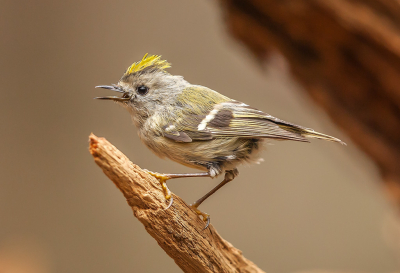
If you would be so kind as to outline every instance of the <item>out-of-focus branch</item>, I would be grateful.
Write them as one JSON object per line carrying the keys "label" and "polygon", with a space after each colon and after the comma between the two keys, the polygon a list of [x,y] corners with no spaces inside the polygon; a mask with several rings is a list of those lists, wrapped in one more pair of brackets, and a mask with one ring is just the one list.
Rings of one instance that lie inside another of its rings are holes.
{"label": "out-of-focus branch", "polygon": [[270,51],[278,51],[286,58],[294,75],[304,86],[308,93],[352,139],[376,163],[393,198],[400,208],[400,2],[385,0],[296,0],[219,0],[222,4],[222,8],[230,33],[239,40],[261,60],[264,60]]}
{"label": "out-of-focus branch", "polygon": [[189,206],[178,196],[174,195],[174,204],[166,211],[167,205],[160,184],[157,180],[132,162],[121,152],[104,138],[99,138],[91,133],[90,138],[90,152],[93,156],[96,163],[124,195],[134,214],[144,226],[147,232],[156,240],[159,245],[175,262],[184,272],[249,272],[260,273],[264,272],[253,263],[245,258],[240,251],[223,239],[211,225],[203,231],[205,224]]}

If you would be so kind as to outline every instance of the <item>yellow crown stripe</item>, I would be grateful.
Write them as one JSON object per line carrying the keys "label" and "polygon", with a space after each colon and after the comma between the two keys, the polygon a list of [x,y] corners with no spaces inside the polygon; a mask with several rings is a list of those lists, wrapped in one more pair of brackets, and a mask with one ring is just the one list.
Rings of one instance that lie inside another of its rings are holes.
{"label": "yellow crown stripe", "polygon": [[127,75],[140,71],[148,67],[153,66],[162,70],[166,69],[171,67],[170,63],[169,63],[165,60],[161,60],[161,56],[157,55],[150,55],[149,57],[147,52],[142,59],[141,61],[133,63],[127,70],[125,73]]}

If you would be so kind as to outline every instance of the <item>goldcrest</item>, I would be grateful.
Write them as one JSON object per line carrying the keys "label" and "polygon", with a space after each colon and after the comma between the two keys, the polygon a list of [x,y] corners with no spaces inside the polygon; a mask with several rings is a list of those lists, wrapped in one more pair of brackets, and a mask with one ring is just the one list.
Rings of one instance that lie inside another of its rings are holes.
{"label": "goldcrest", "polygon": [[197,208],[206,199],[225,184],[233,180],[238,174],[237,166],[245,162],[260,162],[259,153],[265,139],[286,140],[308,142],[308,138],[316,138],[346,144],[337,138],[316,132],[314,130],[281,120],[254,108],[244,103],[231,99],[213,90],[206,87],[189,83],[183,77],[169,74],[166,70],[171,65],[156,55],[149,56],[146,54],[141,61],[133,63],[126,71],[118,83],[110,86],[106,85],[96,86],[121,93],[121,96],[98,97],[97,99],[110,100],[117,102],[128,110],[137,129],[141,141],[152,151],[161,158],[168,158],[186,166],[201,170],[201,173],[178,174],[163,174],[148,172],[161,182],[166,199],[170,201],[167,209],[172,205],[173,199],[165,181],[172,178],[193,177],[215,177],[225,172],[224,180],[207,194],[195,202],[192,207],[207,223],[205,229],[210,222],[210,216]]}

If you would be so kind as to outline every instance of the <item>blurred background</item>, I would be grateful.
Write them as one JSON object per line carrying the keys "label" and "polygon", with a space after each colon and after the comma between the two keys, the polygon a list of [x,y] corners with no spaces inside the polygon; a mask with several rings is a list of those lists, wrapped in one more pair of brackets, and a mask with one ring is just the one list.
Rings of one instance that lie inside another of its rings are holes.
{"label": "blurred background", "polygon": [[[95,96],[110,95],[106,90],[93,89],[95,85],[116,83],[128,66],[142,58],[145,53],[159,54],[173,64],[170,73],[184,76],[189,82],[206,86],[282,119],[337,137],[347,142],[348,146],[315,140],[311,144],[271,141],[263,153],[264,162],[260,165],[242,166],[238,178],[203,204],[201,208],[212,215],[212,223],[221,235],[265,271],[284,273],[307,270],[389,272],[399,270],[398,234],[399,228],[396,211],[384,193],[378,168],[352,141],[347,135],[334,125],[328,115],[312,101],[297,80],[292,77],[285,57],[277,52],[265,55],[261,61],[228,34],[220,4],[215,1],[156,0],[152,1],[119,0],[115,1],[12,1],[2,0],[0,12],[0,84],[2,92],[0,103],[0,273],[19,272],[177,272],[181,271],[147,233],[137,220],[121,194],[96,165],[88,151],[88,137],[91,132],[106,138],[138,165],[157,172],[188,172],[192,170],[175,163],[159,159],[140,143],[128,113],[113,103],[93,100]],[[200,178],[169,181],[170,189],[189,203],[198,199],[219,181]]]}

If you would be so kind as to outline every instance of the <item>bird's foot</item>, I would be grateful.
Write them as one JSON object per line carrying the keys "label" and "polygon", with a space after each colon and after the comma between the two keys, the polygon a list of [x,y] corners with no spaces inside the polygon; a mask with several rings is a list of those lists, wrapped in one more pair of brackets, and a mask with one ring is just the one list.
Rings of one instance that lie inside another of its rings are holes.
{"label": "bird's foot", "polygon": [[210,220],[210,215],[199,210],[198,208],[199,204],[196,204],[196,202],[192,205],[190,205],[192,209],[197,213],[195,214],[202,216],[202,220],[207,223],[206,224],[206,225],[203,229],[203,230],[207,229],[208,225],[209,227],[210,222],[211,218]]}
{"label": "bird's foot", "polygon": [[148,173],[157,179],[160,183],[162,187],[164,195],[166,200],[169,200],[169,204],[165,210],[166,210],[171,207],[171,206],[173,203],[173,199],[172,194],[167,185],[166,181],[172,178],[167,175],[163,174],[161,174],[156,172],[152,172],[148,170],[144,170]]}

